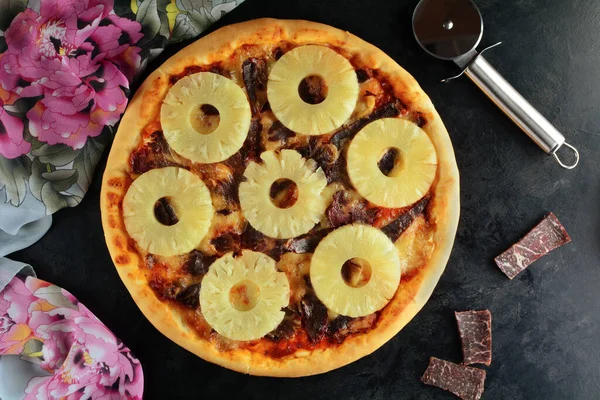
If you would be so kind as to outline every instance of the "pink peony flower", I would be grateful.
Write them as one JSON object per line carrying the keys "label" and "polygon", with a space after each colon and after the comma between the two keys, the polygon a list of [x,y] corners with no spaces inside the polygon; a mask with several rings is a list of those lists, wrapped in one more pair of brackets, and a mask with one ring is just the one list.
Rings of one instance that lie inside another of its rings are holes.
{"label": "pink peony flower", "polygon": [[49,144],[64,143],[76,149],[83,147],[88,137],[98,136],[105,125],[115,125],[128,102],[124,92],[140,64],[139,47],[133,46],[142,36],[140,23],[116,15],[112,10],[112,0],[42,0],[39,14],[28,8],[14,19],[5,34],[8,49],[0,59],[0,84],[4,89],[21,97],[43,96],[27,114],[31,134],[40,140]]}
{"label": "pink peony flower", "polygon": [[19,118],[9,115],[4,108],[2,99],[0,99],[0,155],[1,155],[9,159],[15,158],[27,153],[31,149],[31,144],[24,140],[23,134],[24,123]]}

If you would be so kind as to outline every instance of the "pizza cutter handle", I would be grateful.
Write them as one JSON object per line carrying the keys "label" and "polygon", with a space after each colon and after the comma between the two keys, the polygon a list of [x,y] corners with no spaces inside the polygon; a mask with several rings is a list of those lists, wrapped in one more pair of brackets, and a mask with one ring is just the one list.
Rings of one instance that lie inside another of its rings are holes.
{"label": "pizza cutter handle", "polygon": [[[466,75],[489,97],[508,116],[542,149],[548,154],[553,156],[559,165],[567,169],[575,168],[579,161],[579,154],[576,148],[565,142],[565,137],[524,98],[493,68],[480,53],[465,70]],[[557,151],[563,144],[574,152],[574,161],[570,164],[564,164],[558,156]]]}

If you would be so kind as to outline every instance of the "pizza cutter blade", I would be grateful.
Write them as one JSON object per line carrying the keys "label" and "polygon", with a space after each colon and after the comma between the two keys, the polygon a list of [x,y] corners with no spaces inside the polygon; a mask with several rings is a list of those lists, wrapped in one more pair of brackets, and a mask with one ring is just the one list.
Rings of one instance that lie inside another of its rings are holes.
{"label": "pizza cutter blade", "polygon": [[[481,40],[483,32],[483,22],[480,12],[472,0],[421,0],[414,11],[413,18],[413,32],[418,43],[429,54],[439,59],[454,61],[462,70],[459,75],[443,80],[447,82],[465,74],[546,153],[553,156],[557,163],[563,168],[572,169],[576,167],[579,161],[579,153],[576,148],[566,142],[564,136],[526,100],[487,62],[482,53],[500,43],[487,47],[478,53],[476,49]],[[557,152],[563,145],[572,150],[574,156],[572,164],[565,164],[559,157]]]}

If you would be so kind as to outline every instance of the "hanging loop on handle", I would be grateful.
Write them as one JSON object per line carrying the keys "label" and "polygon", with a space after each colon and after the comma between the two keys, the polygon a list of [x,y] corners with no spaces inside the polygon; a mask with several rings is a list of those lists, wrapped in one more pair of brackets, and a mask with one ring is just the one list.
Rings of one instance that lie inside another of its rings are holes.
{"label": "hanging loop on handle", "polygon": [[571,149],[574,155],[574,162],[571,164],[564,164],[561,159],[557,156],[558,149],[552,153],[552,155],[556,162],[562,167],[566,169],[571,169],[575,168],[578,164],[580,158],[578,150],[573,146],[566,142],[562,144],[570,149]]}

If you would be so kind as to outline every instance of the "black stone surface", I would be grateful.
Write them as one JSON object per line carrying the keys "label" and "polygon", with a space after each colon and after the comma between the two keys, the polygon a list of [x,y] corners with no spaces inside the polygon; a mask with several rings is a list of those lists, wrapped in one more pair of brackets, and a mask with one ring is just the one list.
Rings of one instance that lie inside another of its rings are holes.
{"label": "black stone surface", "polygon": [[[418,46],[411,33],[411,15],[417,1],[307,1],[249,0],[224,18],[215,27],[258,17],[298,18],[318,21],[348,30],[381,48],[412,73],[434,102],[452,138],[461,175],[461,219],[454,249],[446,270],[427,305],[396,337],[370,356],[328,374],[300,379],[276,379],[245,376],[208,363],[167,340],[143,317],[119,279],[104,243],[99,210],[99,191],[103,164],[98,168],[93,185],[80,206],[56,213],[50,232],[36,244],[10,257],[33,264],[40,277],[70,290],[118,335],[140,357],[145,373],[145,399],[185,398],[376,399],[453,399],[452,395],[419,382],[430,356],[461,362],[460,344],[453,311],[490,308],[493,316],[493,363],[488,369],[484,399],[591,399],[600,397],[600,154],[600,3],[592,0],[477,0],[485,21],[483,45],[504,41],[503,45],[489,52],[486,57],[502,74],[580,149],[582,161],[577,170],[564,171],[542,152],[466,78],[445,85],[438,82],[456,72],[454,65],[429,58]],[[553,211],[565,226],[574,241],[538,261],[511,282],[494,264],[492,259],[527,232],[548,211]],[[177,49],[172,49],[153,64],[154,68]]]}

